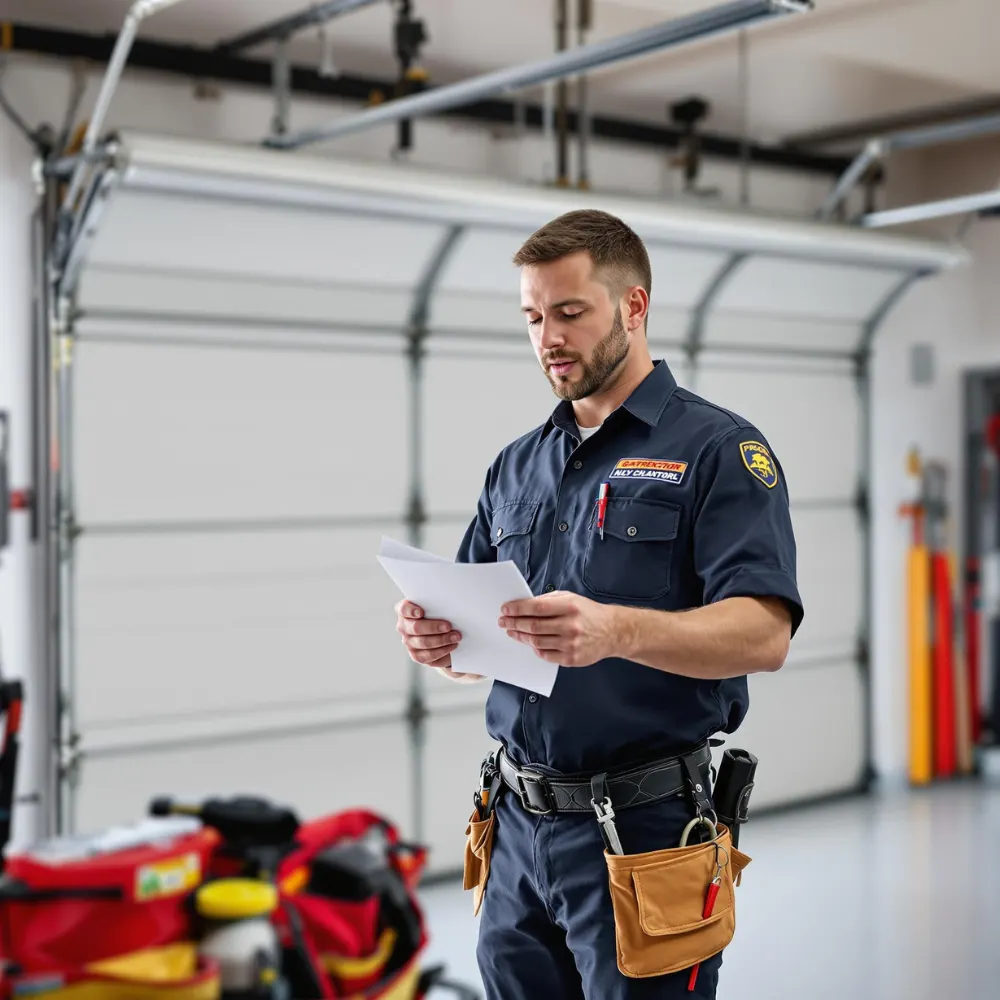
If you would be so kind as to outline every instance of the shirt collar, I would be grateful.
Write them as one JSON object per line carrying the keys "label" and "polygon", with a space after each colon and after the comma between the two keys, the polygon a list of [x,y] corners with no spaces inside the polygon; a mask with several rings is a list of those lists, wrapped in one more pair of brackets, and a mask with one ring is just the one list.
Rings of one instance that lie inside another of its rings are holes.
{"label": "shirt collar", "polygon": [[654,362],[654,368],[625,401],[622,407],[650,426],[657,426],[669,400],[678,385],[666,361],[659,359]]}
{"label": "shirt collar", "polygon": [[[677,387],[677,382],[666,362],[659,358],[654,363],[654,368],[623,403],[621,407],[643,422],[653,427],[657,426],[669,399]],[[574,435],[577,433],[575,416],[571,402],[564,400],[557,405],[547,423]]]}

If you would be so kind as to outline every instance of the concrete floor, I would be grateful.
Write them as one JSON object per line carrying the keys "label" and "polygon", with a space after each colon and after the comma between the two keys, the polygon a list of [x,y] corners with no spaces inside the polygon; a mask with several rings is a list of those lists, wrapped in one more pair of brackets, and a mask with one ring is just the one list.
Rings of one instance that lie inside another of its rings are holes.
{"label": "concrete floor", "polygon": [[[758,817],[743,829],[740,846],[754,858],[737,892],[738,922],[735,940],[725,953],[718,1000],[985,1000],[1000,995],[1000,778],[995,776],[946,784],[915,792],[898,789],[782,815]],[[432,937],[427,962],[446,961],[452,978],[480,986],[474,951],[478,926],[471,914],[471,896],[454,883],[426,889],[422,894]]]}

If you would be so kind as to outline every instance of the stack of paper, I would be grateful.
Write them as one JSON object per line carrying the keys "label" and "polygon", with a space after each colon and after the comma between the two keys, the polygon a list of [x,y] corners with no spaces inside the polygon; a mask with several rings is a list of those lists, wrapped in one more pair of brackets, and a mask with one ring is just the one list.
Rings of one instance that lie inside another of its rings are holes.
{"label": "stack of paper", "polygon": [[550,697],[559,667],[540,659],[531,647],[509,637],[498,624],[502,606],[508,601],[533,597],[532,592],[517,566],[511,561],[480,563],[457,563],[384,537],[377,558],[406,599],[422,608],[426,617],[447,620],[463,636],[458,648],[452,655],[452,667],[456,672],[476,674],[509,683]]}

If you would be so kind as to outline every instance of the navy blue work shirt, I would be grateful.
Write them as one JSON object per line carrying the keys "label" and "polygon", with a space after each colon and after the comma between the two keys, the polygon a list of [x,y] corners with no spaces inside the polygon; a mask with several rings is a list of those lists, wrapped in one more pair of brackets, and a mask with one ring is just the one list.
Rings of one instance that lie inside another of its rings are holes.
{"label": "navy blue work shirt", "polygon": [[[783,470],[760,431],[739,416],[678,386],[666,362],[656,361],[650,374],[592,436],[582,443],[571,402],[562,401],[544,424],[505,447],[490,467],[475,515],[456,555],[459,562],[514,560],[536,596],[553,590],[572,591],[596,601],[670,611],[690,609],[735,596],[778,596],[791,607],[793,634],[804,616],[796,581],[796,553]],[[670,754],[721,732],[732,733],[744,719],[749,702],[746,675],[723,680],[695,679],[664,672],[625,659],[611,658],[581,668],[561,668],[549,698],[495,680],[486,707],[487,730],[520,765],[534,764],[563,773],[582,773]],[[603,541],[596,526],[598,488],[606,481],[610,487]]]}

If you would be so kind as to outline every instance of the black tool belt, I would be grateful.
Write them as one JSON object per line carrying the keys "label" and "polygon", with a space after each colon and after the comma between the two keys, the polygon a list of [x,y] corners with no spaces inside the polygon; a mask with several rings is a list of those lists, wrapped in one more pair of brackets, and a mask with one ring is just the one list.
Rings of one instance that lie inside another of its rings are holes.
{"label": "black tool belt", "polygon": [[[620,771],[609,771],[599,776],[602,793],[598,803],[608,798],[615,810],[657,802],[691,790],[689,778],[705,780],[711,765],[711,746],[706,742],[684,754],[659,760]],[[504,784],[519,797],[522,806],[527,812],[538,815],[552,815],[556,813],[592,813],[595,808],[594,775],[567,775],[551,776],[530,768],[519,768],[501,749],[496,756],[496,765]],[[707,796],[707,790],[698,783],[698,792]]]}

